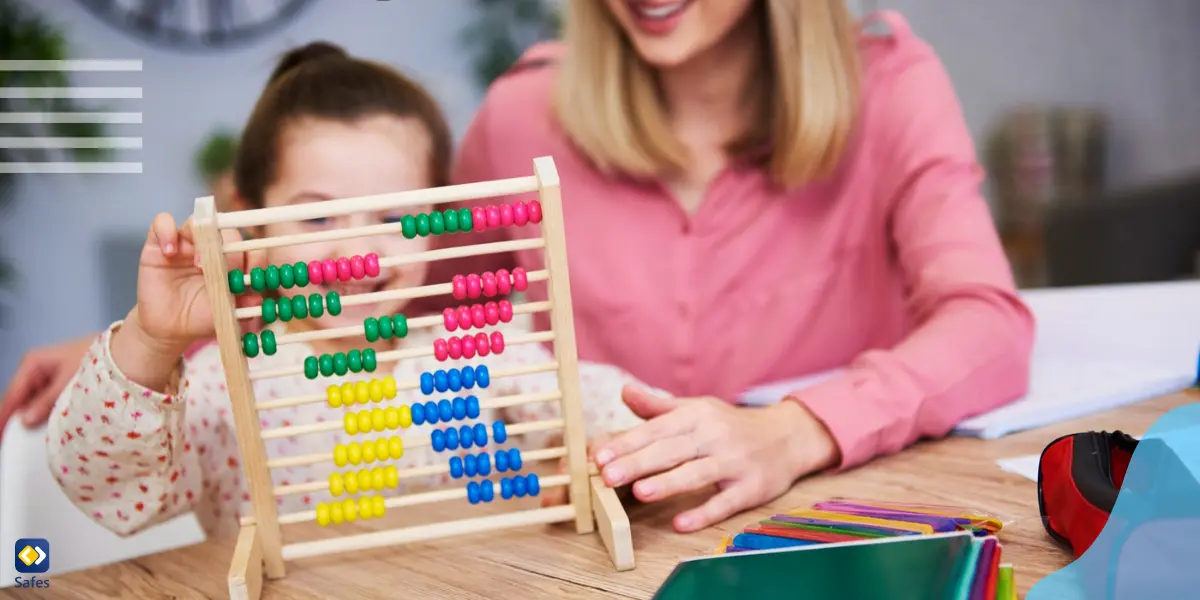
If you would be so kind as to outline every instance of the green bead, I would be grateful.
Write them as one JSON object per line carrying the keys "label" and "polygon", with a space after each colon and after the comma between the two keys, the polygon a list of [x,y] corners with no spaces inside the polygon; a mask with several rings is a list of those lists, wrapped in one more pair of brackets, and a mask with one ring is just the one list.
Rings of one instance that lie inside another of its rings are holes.
{"label": "green bead", "polygon": [[243,271],[239,269],[233,269],[228,273],[230,290],[234,294],[240,294],[244,293],[246,288],[245,284]]}
{"label": "green bead", "polygon": [[407,317],[402,314],[398,314],[392,319],[393,323],[393,329],[395,337],[399,338],[403,338],[407,336],[408,330]]}
{"label": "green bead", "polygon": [[443,212],[443,219],[445,226],[445,231],[448,233],[456,233],[459,229],[458,212],[453,209],[448,209]]}
{"label": "green bead", "polygon": [[344,376],[348,371],[348,360],[346,354],[339,352],[332,356],[334,374],[340,376]]}
{"label": "green bead", "polygon": [[462,208],[458,210],[458,220],[459,230],[463,232],[468,232],[472,230],[473,224],[473,218],[470,210],[466,208]]}
{"label": "green bead", "polygon": [[279,288],[281,281],[279,269],[276,265],[271,265],[267,267],[265,275],[265,283],[267,290],[275,290]]}
{"label": "green bead", "polygon": [[361,353],[358,349],[350,350],[347,356],[348,367],[351,372],[358,373],[361,371],[363,366]]}
{"label": "green bead", "polygon": [[306,378],[311,380],[316,379],[319,373],[319,365],[317,357],[313,356],[310,356],[305,358],[304,366]]}
{"label": "green bead", "polygon": [[281,322],[289,322],[293,317],[293,305],[288,299],[283,298],[278,301],[277,305],[278,317]]}
{"label": "green bead", "polygon": [[335,292],[331,291],[326,294],[326,309],[331,316],[338,316],[341,312],[340,296]]}
{"label": "green bead", "polygon": [[251,288],[257,292],[263,292],[266,288],[266,277],[265,272],[262,268],[256,267],[251,270]]}
{"label": "green bead", "polygon": [[414,239],[417,234],[417,230],[415,218],[411,215],[405,215],[401,217],[402,231],[403,236],[408,239]]}
{"label": "green bead", "polygon": [[308,269],[306,263],[302,261],[295,263],[293,270],[295,281],[295,287],[306,287],[309,283]]}
{"label": "green bead", "polygon": [[308,296],[308,313],[313,318],[318,318],[322,316],[323,312],[323,297],[318,293],[314,293]]}
{"label": "green bead", "polygon": [[362,362],[363,370],[369,373],[375,371],[377,364],[375,350],[369,348],[362,351]]}
{"label": "green bead", "polygon": [[294,318],[299,319],[304,319],[308,317],[307,304],[307,298],[302,295],[298,295],[292,298],[292,310]]}
{"label": "green bead", "polygon": [[383,316],[378,319],[378,329],[380,338],[385,339],[390,339],[393,335],[393,327],[392,318],[389,316]]}
{"label": "green bead", "polygon": [[277,346],[274,332],[270,330],[264,330],[261,335],[261,343],[264,354],[269,355],[274,355],[277,349]]}
{"label": "green bead", "polygon": [[319,361],[320,371],[322,375],[328,377],[334,375],[334,357],[328,354],[321,354]]}
{"label": "green bead", "polygon": [[425,237],[430,234],[430,222],[428,214],[420,214],[415,217],[418,236]]}
{"label": "green bead", "polygon": [[280,285],[285,289],[290,289],[295,285],[294,266],[290,264],[284,264],[279,267],[280,281]]}
{"label": "green bead", "polygon": [[254,357],[258,355],[259,351],[258,338],[254,333],[246,333],[243,337],[243,348],[247,357]]}
{"label": "green bead", "polygon": [[372,317],[364,319],[364,333],[367,341],[372,343],[377,341],[380,337],[380,324],[378,319]]}
{"label": "green bead", "polygon": [[442,213],[438,212],[433,212],[428,215],[429,223],[430,233],[434,235],[442,235],[445,231],[445,225]]}
{"label": "green bead", "polygon": [[265,298],[261,306],[261,317],[265,324],[270,324],[276,321],[277,317],[277,307],[276,300],[272,298]]}

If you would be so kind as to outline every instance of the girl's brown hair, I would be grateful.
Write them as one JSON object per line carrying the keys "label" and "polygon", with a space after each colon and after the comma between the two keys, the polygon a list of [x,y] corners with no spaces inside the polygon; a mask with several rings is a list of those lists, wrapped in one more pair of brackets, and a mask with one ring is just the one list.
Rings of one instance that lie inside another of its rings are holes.
{"label": "girl's brown hair", "polygon": [[276,180],[282,136],[289,124],[304,118],[328,119],[346,122],[379,115],[419,119],[427,129],[431,143],[430,169],[429,178],[433,186],[447,185],[452,154],[452,136],[441,109],[429,93],[413,80],[386,65],[353,57],[336,45],[326,42],[314,42],[288,52],[275,68],[242,133],[233,169],[234,182],[240,197],[252,208],[263,207],[265,190]]}

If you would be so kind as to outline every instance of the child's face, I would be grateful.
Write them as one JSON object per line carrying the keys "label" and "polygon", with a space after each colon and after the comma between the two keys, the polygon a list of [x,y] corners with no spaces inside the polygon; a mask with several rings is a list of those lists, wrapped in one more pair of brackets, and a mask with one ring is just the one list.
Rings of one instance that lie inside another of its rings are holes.
{"label": "child's face", "polygon": [[[431,187],[429,163],[431,141],[425,127],[416,119],[379,116],[348,123],[327,120],[307,119],[289,125],[282,136],[275,182],[266,191],[264,200],[267,207],[380,194]],[[268,262],[275,265],[376,254],[382,258],[421,252],[430,248],[430,238],[407,239],[398,233],[274,248],[268,251]],[[269,225],[260,233],[269,237],[396,222],[405,214],[417,214],[430,211],[430,206],[418,206],[382,213],[363,213],[337,217]],[[378,277],[322,284],[321,293],[331,290],[345,296],[423,285],[428,263],[417,263],[383,269]],[[331,328],[361,325],[365,318],[396,314],[407,304],[408,300],[390,300],[385,302],[343,307],[341,315],[304,320],[301,327]]]}

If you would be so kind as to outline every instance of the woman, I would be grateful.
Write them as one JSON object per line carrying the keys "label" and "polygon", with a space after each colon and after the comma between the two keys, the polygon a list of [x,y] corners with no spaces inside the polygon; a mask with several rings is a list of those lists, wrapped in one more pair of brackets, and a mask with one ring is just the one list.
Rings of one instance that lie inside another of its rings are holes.
{"label": "woman", "polygon": [[[827,469],[845,469],[901,449],[922,437],[944,435],[959,421],[1022,396],[1027,384],[1034,321],[1018,296],[980,188],[982,173],[950,82],[934,53],[893,13],[871,18],[889,31],[869,35],[852,22],[842,0],[608,0],[569,3],[564,44],[535,47],[491,89],[462,144],[454,179],[463,182],[527,175],[532,156],[554,155],[562,180],[580,358],[616,365],[675,398],[628,389],[623,400],[645,422],[591,447],[608,485],[632,484],[635,496],[650,502],[714,485],[721,490],[705,503],[675,517],[678,531],[695,531],[779,496],[800,476]],[[742,408],[730,401],[754,385],[839,367],[845,371],[765,408]],[[22,369],[5,404],[22,402],[36,377],[53,379],[60,361],[75,367],[82,349],[64,346]],[[543,268],[537,251],[438,265],[434,279],[507,267]]]}

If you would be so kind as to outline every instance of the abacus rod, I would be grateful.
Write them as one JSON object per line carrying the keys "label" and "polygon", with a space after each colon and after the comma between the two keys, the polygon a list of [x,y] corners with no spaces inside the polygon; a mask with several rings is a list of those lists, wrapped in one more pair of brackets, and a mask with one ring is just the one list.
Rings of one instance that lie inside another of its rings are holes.
{"label": "abacus rod", "polygon": [[[499,379],[555,371],[559,368],[556,361],[535,364],[488,372],[491,379]],[[264,402],[256,403],[255,409],[259,411],[290,407],[327,401],[327,396],[323,394],[313,394],[311,395],[297,396]],[[397,392],[406,391],[420,388],[419,380],[414,379],[403,382],[397,382]]]}
{"label": "abacus rod", "polygon": [[[297,425],[293,425],[263,430],[261,436],[265,439],[277,439],[340,430],[344,428],[344,423],[337,421],[322,421]],[[548,392],[502,396],[480,400],[480,410],[489,410],[534,403],[551,401],[561,399],[561,392]],[[344,414],[353,414],[351,411]]]}
{"label": "abacus rod", "polygon": [[219,229],[247,228],[272,224],[348,215],[353,213],[379,211],[415,206],[432,205],[533,192],[538,188],[534,175],[514,178],[438,187],[359,197],[335,199],[325,201],[221,213],[217,213],[215,221]]}
{"label": "abacus rod", "polygon": [[[325,329],[296,333],[276,335],[276,343],[277,347],[289,344],[335,339],[365,335],[364,325],[354,325],[345,327]],[[441,326],[445,323],[441,314],[415,318],[407,320],[407,324],[410,330],[415,329]],[[513,315],[531,314],[549,311],[552,303],[546,302],[524,303],[513,305]]]}
{"label": "abacus rod", "polygon": [[282,550],[284,560],[288,561],[347,552],[381,548],[463,535],[543,524],[548,524],[572,520],[575,514],[575,506],[569,505],[540,508],[494,515],[428,524],[285,545]]}
{"label": "abacus rod", "polygon": [[[333,451],[269,459],[266,464],[269,469],[293,467],[333,462]],[[564,424],[561,419],[547,420],[517,423],[506,426],[507,435],[521,435],[562,429]],[[414,439],[403,438],[402,444],[405,449],[430,446],[431,442],[430,436],[421,436]]]}
{"label": "abacus rod", "polygon": [[[452,247],[425,251],[404,255],[380,257],[379,261],[381,269],[402,265],[487,255],[530,249],[537,249],[543,247],[545,241],[540,237]],[[232,253],[258,249],[263,244],[268,241],[343,232],[347,230],[331,230],[309,234],[299,234],[292,236],[281,236],[274,238],[255,239],[229,243],[222,249],[226,253]],[[319,241],[307,239],[303,241],[291,241],[287,243],[273,244],[267,247],[294,245]],[[249,273],[243,273],[243,282],[250,290],[251,278]]]}
{"label": "abacus rod", "polygon": [[[429,347],[379,352],[375,355],[377,364],[396,362],[403,360],[433,356],[434,352],[431,344]],[[249,376],[252,381],[262,379],[286,377],[305,373],[303,365],[288,367],[282,367],[274,369],[265,369],[257,371],[251,371]],[[504,340],[506,346],[554,341],[555,334],[551,331],[527,334]]]}
{"label": "abacus rod", "polygon": [[[453,293],[453,283],[442,283],[360,294],[349,295],[340,298],[341,306],[354,306],[366,304],[372,304],[388,300],[403,299],[415,299]],[[261,307],[244,307],[235,309],[234,314],[237,319],[248,319],[261,317],[262,311]],[[544,281],[548,279],[548,272],[543,270],[526,273],[528,283]]]}
{"label": "abacus rod", "polygon": [[[273,491],[275,496],[279,497],[296,494],[327,491],[329,487],[328,481],[313,481],[308,483],[276,486]],[[448,473],[449,469],[448,463],[442,463],[427,466],[406,468],[397,470],[398,479],[402,480],[414,478],[427,477]],[[522,452],[521,457],[524,463],[551,460],[564,457],[566,453],[565,447],[557,447]]]}

